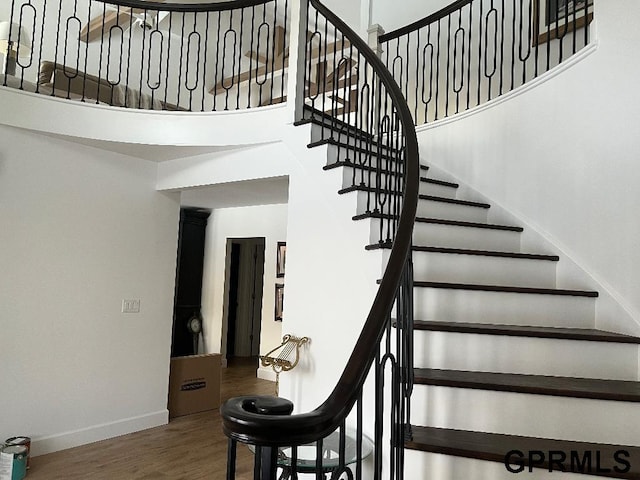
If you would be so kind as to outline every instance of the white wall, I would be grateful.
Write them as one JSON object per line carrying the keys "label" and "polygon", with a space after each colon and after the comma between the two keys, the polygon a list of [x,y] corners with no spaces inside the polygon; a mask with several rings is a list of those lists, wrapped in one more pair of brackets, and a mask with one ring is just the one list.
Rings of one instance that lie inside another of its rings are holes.
{"label": "white wall", "polygon": [[274,321],[274,283],[281,283],[282,279],[276,279],[276,247],[278,241],[287,241],[287,204],[219,209],[213,210],[207,224],[203,282],[202,309],[206,345],[209,353],[226,352],[226,328],[223,316],[225,303],[224,292],[225,280],[228,276],[226,257],[227,249],[227,238],[246,238],[265,237],[265,252],[260,353],[265,354],[280,343],[282,336],[282,323]]}
{"label": "white wall", "polygon": [[606,291],[622,305],[634,320],[625,323],[605,301],[598,301],[598,327],[635,332],[640,331],[640,252],[637,248],[640,226],[633,213],[640,200],[640,192],[634,183],[640,176],[637,153],[640,149],[640,102],[634,80],[640,73],[640,67],[634,60],[640,40],[640,34],[633,21],[640,13],[640,5],[630,0],[615,2],[596,2],[595,29],[598,49],[582,61],[549,81],[480,113],[425,129],[420,135],[423,159],[443,167],[499,204],[505,206],[543,234],[593,276],[593,284]]}
{"label": "white wall", "polygon": [[[176,195],[156,192],[156,164],[86,147],[0,125],[0,306],[0,365],[0,412],[0,438],[21,434],[33,436],[35,455],[167,423],[167,395],[179,204]],[[141,299],[140,314],[121,314],[122,299]]]}

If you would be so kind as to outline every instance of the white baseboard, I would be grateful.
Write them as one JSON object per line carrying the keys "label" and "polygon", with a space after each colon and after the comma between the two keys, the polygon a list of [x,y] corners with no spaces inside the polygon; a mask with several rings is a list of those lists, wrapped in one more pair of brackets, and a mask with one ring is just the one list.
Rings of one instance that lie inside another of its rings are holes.
{"label": "white baseboard", "polygon": [[31,455],[35,456],[42,455],[91,443],[167,424],[170,412],[166,409],[160,411],[103,424],[97,425],[82,429],[39,438],[32,439]]}
{"label": "white baseboard", "polygon": [[263,367],[257,369],[257,378],[274,382],[276,381],[276,373],[270,368],[261,368]]}

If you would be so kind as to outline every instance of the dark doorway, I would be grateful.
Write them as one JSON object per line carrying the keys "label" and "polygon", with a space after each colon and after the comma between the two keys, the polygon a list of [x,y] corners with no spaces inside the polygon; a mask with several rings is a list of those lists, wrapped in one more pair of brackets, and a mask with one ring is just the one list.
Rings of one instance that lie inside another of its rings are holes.
{"label": "dark doorway", "polygon": [[194,318],[201,318],[201,299],[205,243],[207,220],[211,212],[207,210],[192,208],[182,208],[180,214],[180,218],[174,303],[174,314],[171,357],[192,355],[197,353],[197,347],[198,335],[190,330],[190,320]]}
{"label": "dark doorway", "polygon": [[264,261],[265,239],[261,238],[227,239],[227,281],[225,286],[226,338],[226,358],[243,357],[255,357],[259,355],[262,312],[262,304],[264,277]]}

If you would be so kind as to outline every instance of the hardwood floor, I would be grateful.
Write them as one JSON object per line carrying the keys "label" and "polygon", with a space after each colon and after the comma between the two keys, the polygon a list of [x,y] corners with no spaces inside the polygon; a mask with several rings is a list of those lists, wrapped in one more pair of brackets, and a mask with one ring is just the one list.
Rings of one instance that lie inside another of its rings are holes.
{"label": "hardwood floor", "polygon": [[[172,419],[168,425],[88,445],[33,458],[27,479],[32,480],[190,480],[224,480],[226,473],[227,439],[222,432],[219,410],[207,412]],[[221,398],[223,402],[228,398],[249,394],[275,394],[275,383],[255,378],[256,362],[235,362],[222,371]],[[245,446],[238,446],[237,480],[252,480],[253,456]]]}

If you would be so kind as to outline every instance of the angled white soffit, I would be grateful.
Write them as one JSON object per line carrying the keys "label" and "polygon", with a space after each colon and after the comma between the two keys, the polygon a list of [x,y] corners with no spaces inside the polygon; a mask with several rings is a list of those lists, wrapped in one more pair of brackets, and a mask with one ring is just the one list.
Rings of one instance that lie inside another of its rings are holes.
{"label": "angled white soffit", "polygon": [[279,204],[283,204],[288,202],[289,177],[274,177],[269,178],[232,182],[202,187],[186,189],[181,192],[181,207],[194,207],[210,209]]}

